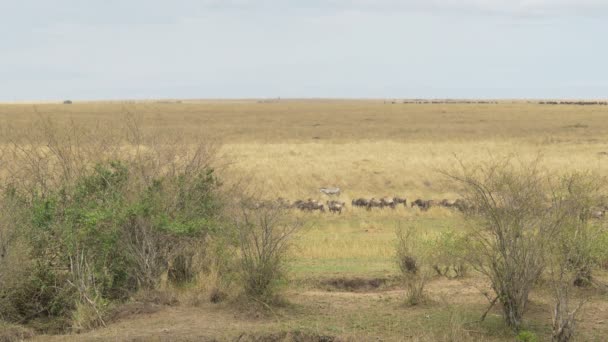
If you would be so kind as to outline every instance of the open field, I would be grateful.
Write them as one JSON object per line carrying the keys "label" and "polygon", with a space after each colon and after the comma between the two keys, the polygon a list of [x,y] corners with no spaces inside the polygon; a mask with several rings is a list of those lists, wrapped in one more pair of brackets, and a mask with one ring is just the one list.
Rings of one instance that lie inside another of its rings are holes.
{"label": "open field", "polygon": [[492,154],[516,154],[522,158],[533,157],[542,154],[549,167],[558,170],[585,168],[604,170],[608,164],[608,156],[600,154],[608,150],[608,106],[541,105],[522,102],[494,104],[385,104],[381,101],[291,101],[260,103],[253,101],[211,101],[188,103],[160,103],[148,102],[128,104],[91,103],[67,105],[0,105],[0,126],[3,130],[0,143],[23,137],[18,128],[40,116],[49,116],[58,124],[74,121],[89,126],[119,126],[128,114],[138,118],[144,132],[153,132],[160,138],[179,139],[185,144],[194,144],[202,139],[212,138],[222,144],[222,151],[232,163],[230,171],[246,177],[268,197],[306,198],[318,196],[317,188],[324,186],[338,186],[344,189],[344,200],[360,196],[382,196],[400,194],[409,197],[450,197],[456,189],[447,188],[435,170],[449,168],[458,158],[466,161],[486,159]]}
{"label": "open field", "polygon": [[[306,229],[296,240],[289,265],[293,284],[285,293],[290,304],[267,316],[239,311],[228,303],[215,305],[156,307],[111,324],[106,328],[75,336],[38,336],[39,340],[206,340],[232,340],[247,332],[249,339],[298,331],[313,335],[336,336],[349,340],[482,340],[511,341],[514,337],[503,324],[496,307],[484,323],[463,324],[478,319],[488,304],[482,293],[489,285],[476,273],[459,280],[434,279],[430,284],[431,303],[415,307],[403,306],[403,291],[392,280],[398,273],[394,258],[395,232],[398,227],[411,226],[430,236],[449,229],[464,230],[467,224],[457,211],[436,207],[426,212],[411,208],[363,210],[351,208],[350,200],[357,197],[405,196],[410,201],[417,198],[456,199],[460,189],[452,187],[438,171],[452,169],[459,161],[480,161],[500,155],[514,155],[525,160],[542,156],[544,164],[554,171],[591,170],[605,174],[608,169],[608,106],[553,106],[505,101],[495,104],[392,104],[381,101],[311,100],[284,100],[266,103],[250,100],[237,101],[183,101],[178,103],[146,102],[133,103],[17,104],[0,104],[0,147],[11,143],[36,145],[36,138],[24,129],[39,117],[49,117],[58,128],[74,124],[99,128],[98,133],[119,129],[127,117],[135,117],[142,131],[155,135],[160,140],[176,140],[186,148],[206,139],[217,141],[222,174],[228,183],[238,179],[251,191],[267,199],[283,197],[293,200],[311,198],[326,200],[317,189],[324,186],[340,186],[347,208],[343,214],[296,213],[306,221]],[[592,302],[584,308],[580,341],[604,340],[608,330],[608,302],[606,293],[593,293]],[[544,340],[550,337],[551,320],[547,294],[539,290],[533,294],[528,328]],[[383,286],[353,290],[327,286],[328,281],[352,278],[389,280]],[[1,162],[10,163],[10,156],[5,156]]]}

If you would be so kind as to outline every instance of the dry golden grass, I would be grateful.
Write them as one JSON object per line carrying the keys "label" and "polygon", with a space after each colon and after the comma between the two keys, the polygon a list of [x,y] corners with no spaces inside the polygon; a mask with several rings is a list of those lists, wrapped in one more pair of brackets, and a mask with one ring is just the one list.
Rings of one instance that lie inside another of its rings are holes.
{"label": "dry golden grass", "polygon": [[449,167],[456,162],[455,156],[464,160],[482,160],[493,154],[515,154],[522,158],[544,155],[548,167],[559,170],[586,168],[604,170],[608,165],[608,157],[597,153],[608,151],[608,121],[604,119],[608,113],[607,106],[555,106],[531,104],[523,102],[494,104],[385,104],[380,101],[305,101],[287,100],[274,103],[258,103],[254,101],[209,101],[173,103],[148,102],[134,103],[88,103],[68,105],[39,104],[33,105],[0,105],[0,144],[23,137],[22,129],[40,116],[49,116],[58,126],[71,121],[101,130],[121,126],[127,114],[138,118],[143,131],[167,139],[180,139],[185,146],[210,137],[223,143],[222,151],[233,163],[229,172],[244,176],[267,197],[308,198],[321,198],[317,190],[320,186],[338,186],[344,189],[344,201],[359,196],[404,195],[408,197],[455,197],[454,189],[449,188],[434,170]]}

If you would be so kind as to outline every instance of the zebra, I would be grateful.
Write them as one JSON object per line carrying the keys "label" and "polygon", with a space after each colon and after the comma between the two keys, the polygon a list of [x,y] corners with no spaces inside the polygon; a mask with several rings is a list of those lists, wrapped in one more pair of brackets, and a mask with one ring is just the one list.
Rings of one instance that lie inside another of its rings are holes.
{"label": "zebra", "polygon": [[319,191],[329,196],[330,196],[334,195],[339,196],[341,192],[340,188],[336,187],[333,187],[329,188],[320,188]]}

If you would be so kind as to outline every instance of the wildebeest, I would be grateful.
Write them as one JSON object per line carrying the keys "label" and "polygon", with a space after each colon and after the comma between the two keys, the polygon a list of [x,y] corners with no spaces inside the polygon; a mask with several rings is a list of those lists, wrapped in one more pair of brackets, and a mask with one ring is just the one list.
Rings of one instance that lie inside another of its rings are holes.
{"label": "wildebeest", "polygon": [[395,203],[393,198],[387,197],[385,197],[380,200],[380,201],[382,205],[382,208],[387,207],[389,207],[393,209],[395,208]]}
{"label": "wildebeest", "polygon": [[451,208],[455,206],[456,202],[456,200],[443,199],[439,204],[439,205],[447,208]]}
{"label": "wildebeest", "polygon": [[422,207],[425,201],[419,198],[414,201],[410,202],[410,204],[412,208],[416,206],[421,207]]}
{"label": "wildebeest", "polygon": [[337,213],[341,214],[342,211],[345,206],[345,202],[335,201],[337,200],[330,200],[332,201],[327,201],[327,206],[329,211],[333,213]]}
{"label": "wildebeest", "polygon": [[292,203],[289,200],[282,197],[280,197],[277,199],[277,203],[280,208],[284,209],[288,209],[292,207]]}
{"label": "wildebeest", "polygon": [[311,211],[318,210],[324,213],[325,209],[325,208],[324,204],[320,203],[316,200],[309,199],[305,201],[299,200],[298,200],[294,202],[293,207],[304,211]]}
{"label": "wildebeest", "polygon": [[407,202],[406,198],[396,197],[394,197],[393,200],[395,204],[395,205],[402,204],[406,207],[407,207]]}
{"label": "wildebeest", "polygon": [[351,203],[353,207],[368,207],[369,205],[369,200],[368,200],[364,198],[359,198],[357,199],[353,199]]}
{"label": "wildebeest", "polygon": [[383,206],[381,201],[375,198],[371,198],[368,203],[367,209],[370,210],[375,207],[380,208],[384,207]]}
{"label": "wildebeest", "polygon": [[311,204],[311,211],[318,210],[321,212],[325,212],[325,205],[322,203],[315,202]]}
{"label": "wildebeest", "polygon": [[333,195],[339,196],[341,192],[340,188],[336,187],[332,187],[328,188],[320,188],[319,190],[320,192],[330,196]]}
{"label": "wildebeest", "polygon": [[411,207],[417,206],[418,207],[423,211],[427,211],[431,207],[436,205],[436,202],[433,200],[426,200],[418,199],[412,202],[411,203]]}

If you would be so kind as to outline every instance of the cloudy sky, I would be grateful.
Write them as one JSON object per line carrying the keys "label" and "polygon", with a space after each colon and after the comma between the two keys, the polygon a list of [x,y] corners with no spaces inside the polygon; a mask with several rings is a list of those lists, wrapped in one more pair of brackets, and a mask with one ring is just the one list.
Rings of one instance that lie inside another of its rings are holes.
{"label": "cloudy sky", "polygon": [[18,0],[0,0],[0,101],[72,99],[310,97],[341,98],[348,97],[385,98],[608,98],[608,0],[251,0]]}

